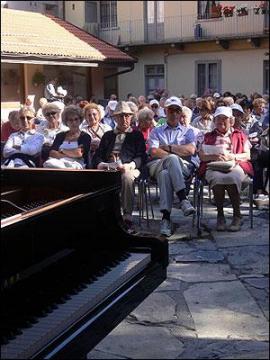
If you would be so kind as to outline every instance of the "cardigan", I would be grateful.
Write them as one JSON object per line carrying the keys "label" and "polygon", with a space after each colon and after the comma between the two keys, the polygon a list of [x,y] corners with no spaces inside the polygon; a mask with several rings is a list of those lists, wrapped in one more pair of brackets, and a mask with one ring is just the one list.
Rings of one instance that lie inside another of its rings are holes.
{"label": "cardigan", "polygon": [[[78,138],[78,145],[82,145],[83,149],[83,156],[84,162],[86,165],[87,168],[88,166],[88,161],[89,157],[88,156],[90,148],[91,140],[91,139],[90,135],[82,131],[79,137]],[[58,151],[60,149],[59,148],[64,141],[67,133],[67,131],[65,132],[61,132],[57,134],[51,147],[49,151],[54,150]]]}
{"label": "cardigan", "polygon": [[[127,133],[123,142],[119,156],[123,164],[128,163],[134,161],[136,165],[136,168],[140,168],[146,161],[146,151],[145,142],[143,136],[141,132],[136,130],[131,131],[133,132],[127,132]],[[95,169],[100,162],[109,162],[110,155],[113,151],[114,146],[116,138],[116,133],[112,130],[105,133],[102,138],[99,146],[94,155],[92,162]]]}

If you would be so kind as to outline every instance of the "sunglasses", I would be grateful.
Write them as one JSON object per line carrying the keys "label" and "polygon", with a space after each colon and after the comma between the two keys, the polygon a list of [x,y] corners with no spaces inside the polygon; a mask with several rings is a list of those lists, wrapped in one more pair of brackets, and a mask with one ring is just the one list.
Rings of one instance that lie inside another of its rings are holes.
{"label": "sunglasses", "polygon": [[45,113],[45,116],[48,117],[53,116],[57,114],[57,112],[53,111],[51,112]]}
{"label": "sunglasses", "polygon": [[181,109],[177,107],[178,108],[171,107],[169,107],[167,108],[169,112],[172,112],[181,113]]}
{"label": "sunglasses", "polygon": [[29,116],[20,116],[20,120],[24,120],[27,119],[29,121],[33,118]]}
{"label": "sunglasses", "polygon": [[76,122],[81,120],[77,117],[75,118],[71,118],[66,120],[66,122]]}

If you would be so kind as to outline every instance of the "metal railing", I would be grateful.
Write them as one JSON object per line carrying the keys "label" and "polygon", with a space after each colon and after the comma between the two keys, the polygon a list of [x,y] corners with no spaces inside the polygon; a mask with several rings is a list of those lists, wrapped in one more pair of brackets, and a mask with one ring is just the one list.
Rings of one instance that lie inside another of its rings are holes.
{"label": "metal railing", "polygon": [[[209,40],[220,38],[239,38],[249,36],[260,36],[269,32],[269,9],[266,14],[256,14],[254,8],[249,8],[248,15],[238,16],[235,11],[232,17],[227,17],[222,16],[218,18],[202,19],[198,19],[197,14],[171,17],[166,17],[163,23],[146,24],[144,20],[134,20],[119,22],[116,28],[101,29],[99,24],[95,24],[95,35],[108,42],[114,45],[122,46],[146,44],[178,42]],[[85,24],[85,29],[91,33],[91,24]]]}

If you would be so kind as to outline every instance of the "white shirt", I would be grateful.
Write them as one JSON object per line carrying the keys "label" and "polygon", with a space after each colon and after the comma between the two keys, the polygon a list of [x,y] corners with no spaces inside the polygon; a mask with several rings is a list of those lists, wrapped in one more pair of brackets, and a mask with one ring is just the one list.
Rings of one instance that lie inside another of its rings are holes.
{"label": "white shirt", "polygon": [[[6,142],[3,150],[3,154],[4,158],[7,158],[16,153],[20,153],[29,155],[33,156],[41,152],[42,147],[44,140],[44,136],[38,133],[34,130],[29,130],[25,132],[20,131],[11,134]],[[20,150],[16,149],[12,146],[16,145],[21,146]]]}

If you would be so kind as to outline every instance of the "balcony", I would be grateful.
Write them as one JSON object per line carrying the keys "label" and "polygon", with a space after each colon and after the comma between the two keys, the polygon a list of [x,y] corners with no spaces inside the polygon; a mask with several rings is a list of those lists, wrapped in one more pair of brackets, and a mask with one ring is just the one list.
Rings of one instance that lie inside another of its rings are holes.
{"label": "balcony", "polygon": [[[168,43],[201,41],[214,40],[218,38],[227,39],[238,39],[248,37],[260,37],[269,33],[269,14],[255,14],[254,9],[248,9],[248,15],[238,16],[235,12],[232,17],[224,17],[205,19],[198,19],[196,15],[190,15],[170,17],[165,18],[163,23],[147,25],[144,20],[135,20],[118,22],[118,27],[114,28],[103,29],[97,24],[94,35],[114,45],[123,47],[125,46]],[[86,24],[85,29],[90,32],[91,24]]]}

